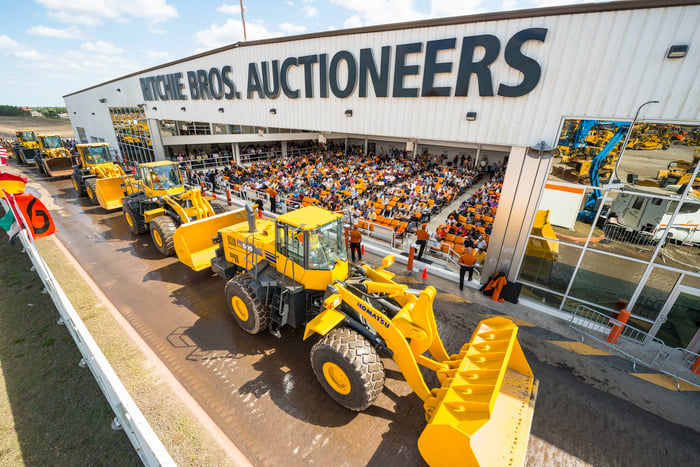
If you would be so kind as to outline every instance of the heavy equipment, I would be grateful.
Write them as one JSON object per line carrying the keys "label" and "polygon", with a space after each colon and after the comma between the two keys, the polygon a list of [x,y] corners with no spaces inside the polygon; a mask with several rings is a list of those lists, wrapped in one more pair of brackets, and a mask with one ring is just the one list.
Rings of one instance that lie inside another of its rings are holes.
{"label": "heavy equipment", "polygon": [[122,178],[126,174],[120,166],[113,162],[107,143],[93,143],[76,145],[79,159],[77,164],[73,166],[72,180],[74,188],[81,196],[86,194],[94,206],[98,204],[105,210],[112,210],[122,207],[121,199],[125,193],[122,187],[124,182]]}
{"label": "heavy equipment", "polygon": [[[432,285],[418,291],[393,281],[394,274],[386,270],[393,262],[393,256],[384,257],[381,267],[349,266],[342,216],[314,206],[305,207],[279,216],[274,220],[257,218],[251,206],[239,210],[182,225],[175,233],[175,250],[180,260],[196,271],[208,268],[226,280],[225,295],[231,316],[244,331],[253,334],[266,330],[279,337],[282,327],[304,328],[304,340],[318,334],[320,338],[311,349],[311,366],[322,387],[331,398],[349,410],[360,411],[370,406],[382,391],[386,379],[382,357],[393,358],[407,382],[423,403],[427,424],[418,441],[420,453],[430,465],[520,465],[524,459],[538,386],[516,337],[517,327],[508,319],[497,317],[480,322],[469,342],[455,355],[448,355],[438,334],[433,308],[436,290]],[[429,387],[419,367],[435,372],[439,383],[436,387]]]}
{"label": "heavy equipment", "polygon": [[177,228],[181,225],[196,220],[204,219],[215,215],[215,208],[209,203],[210,199],[203,196],[198,188],[185,190],[177,163],[169,161],[143,163],[135,167],[134,176],[124,176],[124,196],[121,200],[123,214],[131,231],[136,235],[150,231],[154,243],[159,252],[166,256],[174,254],[174,236]]}
{"label": "heavy equipment", "polygon": [[35,157],[39,150],[39,143],[35,131],[31,130],[15,130],[17,141],[14,145],[13,150],[14,156],[17,161],[25,165],[33,164]]}
{"label": "heavy equipment", "polygon": [[50,177],[57,177],[71,175],[73,171],[73,164],[74,158],[68,150],[64,146],[60,135],[56,134],[52,135],[39,135],[38,138],[40,149],[34,157],[34,162],[41,173]]}

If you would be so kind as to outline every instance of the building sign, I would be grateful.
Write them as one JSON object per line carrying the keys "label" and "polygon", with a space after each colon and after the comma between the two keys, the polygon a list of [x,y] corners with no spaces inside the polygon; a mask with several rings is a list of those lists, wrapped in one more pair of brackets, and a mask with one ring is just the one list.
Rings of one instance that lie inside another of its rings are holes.
{"label": "building sign", "polygon": [[[505,44],[503,59],[508,66],[522,73],[522,79],[518,84],[493,83],[490,67],[501,54],[501,41],[494,35],[486,34],[463,37],[457,62],[438,60],[438,52],[457,49],[457,38],[451,38],[381,47],[378,56],[372,48],[361,48],[358,55],[346,50],[340,50],[333,55],[322,53],[268,61],[252,62],[247,65],[246,86],[239,88],[234,79],[232,66],[217,67],[140,78],[142,94],[145,101],[194,100],[274,99],[283,95],[290,99],[328,97],[347,98],[355,94],[364,98],[372,94],[376,97],[465,97],[471,95],[513,97],[521,97],[532,91],[540,81],[541,67],[537,61],[523,53],[522,46],[529,41],[544,42],[548,30],[544,28],[528,28],[515,33]],[[288,74],[294,67],[303,70],[303,83],[291,83]],[[455,78],[446,86],[436,86],[436,77],[442,74],[451,74]],[[406,84],[406,78],[417,76],[422,85],[414,87]],[[477,48],[484,51],[480,59],[474,59]],[[417,57],[423,64],[407,65]],[[470,81],[476,84],[475,89],[470,89]],[[477,80],[470,80],[473,74]]]}

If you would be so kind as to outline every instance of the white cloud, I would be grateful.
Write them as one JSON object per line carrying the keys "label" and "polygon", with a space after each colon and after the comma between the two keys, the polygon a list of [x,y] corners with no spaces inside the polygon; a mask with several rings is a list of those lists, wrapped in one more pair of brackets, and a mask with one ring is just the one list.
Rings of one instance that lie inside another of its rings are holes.
{"label": "white cloud", "polygon": [[501,6],[501,11],[515,10],[517,7],[517,1],[515,0],[504,0]]}
{"label": "white cloud", "polygon": [[52,37],[66,39],[80,39],[84,36],[77,26],[73,25],[64,29],[60,29],[43,26],[35,26],[27,30],[29,34],[47,37]]}
{"label": "white cloud", "polygon": [[44,56],[36,50],[28,46],[19,43],[6,35],[0,35],[0,50],[4,50],[7,51],[7,55],[13,57],[26,60],[38,60]]}
{"label": "white cloud", "polygon": [[155,22],[165,21],[179,16],[175,7],[168,4],[166,0],[35,0],[49,10],[49,16],[58,21],[74,24],[96,25],[101,23],[101,19],[107,19],[121,21],[131,18],[140,18]]}
{"label": "white cloud", "polygon": [[20,47],[19,43],[18,43],[6,35],[0,35],[0,49],[7,50],[12,50],[16,49]]}
{"label": "white cloud", "polygon": [[121,54],[123,50],[112,43],[98,40],[94,42],[86,42],[81,45],[80,49],[90,52],[97,52],[101,54],[110,55]]}
{"label": "white cloud", "polygon": [[306,26],[289,23],[285,22],[286,23],[281,23],[279,27],[284,32],[288,34],[300,34],[306,31]]}
{"label": "white cloud", "polygon": [[[204,47],[204,50],[208,50],[244,40],[242,22],[236,19],[228,19],[224,24],[220,25],[216,23],[204,30],[197,31],[194,36],[196,41]],[[262,25],[257,23],[246,22],[246,31],[248,40],[256,40],[282,36],[283,32],[272,32]]]}
{"label": "white cloud", "polygon": [[283,2],[289,6],[293,7],[294,5],[294,3],[293,2],[289,0],[286,0]]}
{"label": "white cloud", "polygon": [[354,15],[350,17],[343,23],[343,28],[346,29],[360,27],[364,26],[364,23],[362,19],[359,15]]}
{"label": "white cloud", "polygon": [[429,16],[434,17],[443,17],[469,15],[486,11],[481,8],[482,0],[461,0],[457,2],[453,0],[432,0],[431,5],[431,10]]}
{"label": "white cloud", "polygon": [[330,31],[334,31],[338,29],[336,27],[331,25],[332,26],[328,26],[327,30]]}
{"label": "white cloud", "polygon": [[223,4],[216,8],[216,11],[226,14],[233,15],[240,15],[241,11],[240,5],[232,4],[234,5]]}
{"label": "white cloud", "polygon": [[349,10],[358,13],[357,18],[349,17],[344,24],[345,27],[358,27],[361,20],[362,25],[369,25],[384,24],[424,19],[429,18],[428,14],[417,11],[414,6],[414,0],[332,0],[332,2]]}
{"label": "white cloud", "polygon": [[314,17],[318,16],[318,10],[314,7],[310,5],[305,5],[303,8],[304,12],[306,13],[307,17]]}
{"label": "white cloud", "polygon": [[170,53],[166,51],[162,51],[148,50],[146,53],[146,57],[151,61],[160,61],[164,62],[172,60],[173,58]]}

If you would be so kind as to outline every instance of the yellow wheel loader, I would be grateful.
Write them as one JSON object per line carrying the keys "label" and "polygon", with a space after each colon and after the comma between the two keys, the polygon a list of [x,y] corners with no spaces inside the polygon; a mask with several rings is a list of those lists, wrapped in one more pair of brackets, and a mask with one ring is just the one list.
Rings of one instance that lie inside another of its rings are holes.
{"label": "yellow wheel loader", "polygon": [[34,163],[34,159],[39,150],[39,143],[36,134],[33,130],[15,130],[17,141],[13,147],[13,151],[15,159],[22,164],[29,165]]}
{"label": "yellow wheel loader", "polygon": [[73,166],[72,179],[73,186],[80,196],[87,195],[92,204],[99,205],[106,210],[111,210],[121,208],[121,199],[124,195],[124,190],[122,186],[125,173],[119,165],[113,162],[107,143],[93,143],[91,144],[78,144],[76,147],[79,157],[78,165]]}
{"label": "yellow wheel loader", "polygon": [[[436,290],[431,286],[415,291],[393,281],[394,275],[385,269],[393,263],[392,255],[383,259],[381,267],[349,267],[342,218],[337,214],[312,206],[287,213],[272,220],[256,218],[253,209],[247,208],[183,225],[175,233],[175,250],[180,260],[195,270],[210,268],[226,280],[225,295],[231,316],[244,331],[254,334],[267,330],[279,337],[282,327],[305,328],[304,339],[320,335],[310,354],[311,365],[320,384],[331,398],[349,410],[358,411],[368,408],[383,390],[386,375],[382,358],[393,358],[407,382],[423,402],[427,424],[418,441],[419,450],[426,461],[433,466],[475,465],[490,466],[523,465],[537,390],[537,384],[516,338],[517,327],[508,319],[496,317],[481,322],[468,343],[456,355],[448,355],[438,334],[433,308]],[[436,372],[439,385],[430,388],[419,367]]]}
{"label": "yellow wheel loader", "polygon": [[125,177],[124,188],[125,197],[121,200],[124,217],[131,231],[136,235],[150,231],[154,244],[160,253],[166,256],[174,254],[174,235],[178,227],[189,222],[214,216],[215,211],[208,198],[203,197],[199,189],[185,190],[177,163],[169,161],[161,161],[141,164],[135,168],[135,175]]}
{"label": "yellow wheel loader", "polygon": [[38,141],[40,146],[40,150],[34,158],[34,162],[41,173],[49,177],[58,177],[71,175],[73,171],[74,158],[68,150],[64,146],[60,135],[38,135]]}

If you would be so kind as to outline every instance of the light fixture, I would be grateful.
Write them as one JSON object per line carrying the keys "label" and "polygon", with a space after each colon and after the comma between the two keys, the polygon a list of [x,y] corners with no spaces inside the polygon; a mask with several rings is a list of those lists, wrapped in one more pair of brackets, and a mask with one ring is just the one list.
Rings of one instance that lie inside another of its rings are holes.
{"label": "light fixture", "polygon": [[153,106],[155,107],[152,107],[152,110],[157,111],[157,107]]}
{"label": "light fixture", "polygon": [[477,117],[477,113],[475,112],[467,112],[466,116],[466,120],[469,121],[475,121]]}
{"label": "light fixture", "polygon": [[219,109],[218,107],[218,111],[221,113],[224,113],[224,109],[225,108],[221,107]]}
{"label": "light fixture", "polygon": [[273,115],[277,113],[276,108],[272,108],[268,111]]}
{"label": "light fixture", "polygon": [[353,113],[354,112],[350,109],[349,109],[347,110],[346,110],[344,114],[345,114],[346,117],[352,117]]}
{"label": "light fixture", "polygon": [[107,101],[107,99],[105,98],[100,98],[99,101],[101,103],[106,103]]}
{"label": "light fixture", "polygon": [[92,112],[92,115],[95,115],[95,112]]}
{"label": "light fixture", "polygon": [[74,110],[73,114],[77,114],[76,110],[75,112]]}
{"label": "light fixture", "polygon": [[179,109],[182,111],[186,111],[186,107],[184,106]]}
{"label": "light fixture", "polygon": [[547,148],[545,141],[541,141],[535,146],[530,146],[527,155],[531,157],[536,157],[540,159],[548,159],[553,157],[556,152],[556,148]]}
{"label": "light fixture", "polygon": [[145,103],[140,103],[142,104],[138,104],[137,106],[139,109],[143,109],[146,105]]}
{"label": "light fixture", "polygon": [[118,92],[121,92],[121,89],[120,88],[116,88],[117,93]]}
{"label": "light fixture", "polygon": [[681,58],[685,57],[688,51],[689,47],[688,45],[672,45],[668,50],[666,57],[672,59]]}

